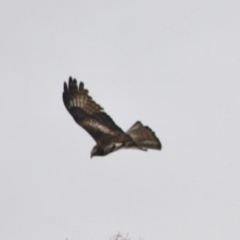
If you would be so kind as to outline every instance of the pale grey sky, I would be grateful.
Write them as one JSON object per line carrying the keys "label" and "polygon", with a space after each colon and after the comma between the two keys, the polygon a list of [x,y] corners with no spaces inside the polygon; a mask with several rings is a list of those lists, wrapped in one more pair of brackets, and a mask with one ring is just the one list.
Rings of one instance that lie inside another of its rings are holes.
{"label": "pale grey sky", "polygon": [[[239,151],[240,123],[240,5],[240,1],[193,1],[187,0],[149,1],[94,1],[90,0],[70,1],[26,1],[1,1],[0,6],[0,24],[1,28],[0,49],[1,83],[0,106],[1,111],[0,138],[1,147],[0,158],[1,163],[0,174],[0,235],[2,239],[13,240],[66,240],[105,240],[118,232],[129,233],[132,239],[167,240],[220,240],[240,238],[240,156]],[[144,152],[131,150],[119,151],[102,158],[90,158],[90,151],[95,143],[87,133],[75,124],[62,103],[62,93],[63,83],[70,75],[84,82],[92,97],[99,103],[121,128],[126,130],[138,119],[154,130],[163,144],[163,150]]]}

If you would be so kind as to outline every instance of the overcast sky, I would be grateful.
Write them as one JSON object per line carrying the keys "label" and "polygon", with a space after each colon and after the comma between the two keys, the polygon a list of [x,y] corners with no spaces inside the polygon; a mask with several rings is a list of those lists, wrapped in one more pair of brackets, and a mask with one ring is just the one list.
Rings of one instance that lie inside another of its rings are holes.
{"label": "overcast sky", "polygon": [[[240,123],[240,2],[236,0],[181,1],[169,0],[96,1],[90,0],[47,1],[13,0],[0,2],[0,52],[1,80],[0,108],[1,114],[0,123],[0,238],[9,240],[105,240],[117,233],[129,234],[132,239],[157,240],[213,240],[240,239],[240,156],[239,151]],[[99,103],[121,128],[126,130],[138,120],[151,127],[162,142],[162,151],[121,150],[105,157],[90,158],[90,152],[95,143],[88,133],[78,126],[66,110],[62,101],[63,83],[70,75],[84,82],[94,100]]]}

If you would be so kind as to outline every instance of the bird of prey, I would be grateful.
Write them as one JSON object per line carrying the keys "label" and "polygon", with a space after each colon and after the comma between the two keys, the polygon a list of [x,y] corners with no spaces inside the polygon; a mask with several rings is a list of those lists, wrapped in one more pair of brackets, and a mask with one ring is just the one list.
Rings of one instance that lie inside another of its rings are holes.
{"label": "bird of prey", "polygon": [[80,82],[78,87],[77,80],[70,77],[68,83],[64,82],[63,101],[66,108],[76,122],[78,124],[82,127],[92,136],[96,143],[91,152],[91,157],[96,156],[104,156],[121,148],[134,148],[147,151],[148,148],[161,150],[161,144],[159,140],[154,133],[148,126],[144,126],[139,120],[125,133],[120,127],[118,127],[109,115],[105,113],[104,109],[91,98],[88,94],[88,90],[84,88],[83,82]]}

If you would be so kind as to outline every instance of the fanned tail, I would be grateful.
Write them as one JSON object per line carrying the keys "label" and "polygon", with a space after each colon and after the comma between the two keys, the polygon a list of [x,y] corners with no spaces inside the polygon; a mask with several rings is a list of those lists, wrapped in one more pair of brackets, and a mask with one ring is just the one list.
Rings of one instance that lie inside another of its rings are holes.
{"label": "fanned tail", "polygon": [[159,140],[156,136],[154,132],[147,126],[143,126],[143,124],[139,121],[137,121],[126,133],[130,135],[134,142],[140,147],[145,149],[149,149],[148,148],[161,150],[162,146]]}

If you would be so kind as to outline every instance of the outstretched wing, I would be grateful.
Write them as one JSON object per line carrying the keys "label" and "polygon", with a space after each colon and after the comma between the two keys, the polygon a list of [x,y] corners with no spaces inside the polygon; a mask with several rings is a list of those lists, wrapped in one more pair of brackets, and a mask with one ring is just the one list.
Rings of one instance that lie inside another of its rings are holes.
{"label": "outstretched wing", "polygon": [[98,142],[106,137],[115,137],[119,135],[119,134],[123,132],[114,122],[110,116],[106,114],[101,106],[94,102],[88,94],[88,90],[84,89],[84,85],[81,81],[78,87],[76,79],[72,79],[70,76],[68,84],[65,81],[64,85],[63,100],[65,106],[76,122],[81,126],[94,138],[96,142]]}

